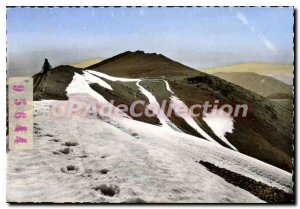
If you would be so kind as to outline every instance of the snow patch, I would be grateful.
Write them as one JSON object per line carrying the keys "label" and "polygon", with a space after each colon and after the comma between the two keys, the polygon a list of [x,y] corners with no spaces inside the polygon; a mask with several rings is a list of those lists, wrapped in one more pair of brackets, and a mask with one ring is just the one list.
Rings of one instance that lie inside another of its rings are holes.
{"label": "snow patch", "polygon": [[228,133],[232,133],[234,128],[233,126],[234,124],[234,119],[227,113],[224,110],[220,109],[214,109],[209,113],[204,113],[204,115],[203,119],[207,124],[220,139],[222,140],[233,149],[237,151],[236,147],[235,147],[226,139],[225,134]]}
{"label": "snow patch", "polygon": [[[70,98],[74,98],[73,96],[75,95],[75,99],[78,100],[78,99],[81,100],[80,96],[78,98],[77,95],[87,95],[97,100],[99,103],[99,104],[103,105],[108,108],[109,108],[119,116],[130,118],[132,118],[131,117],[110,103],[101,95],[95,91],[90,87],[88,82],[85,77],[77,73],[75,73],[73,77],[73,79],[66,89],[67,93],[67,96]],[[105,115],[105,111],[102,111],[102,114]],[[109,113],[108,115],[112,113],[107,112]]]}
{"label": "snow patch", "polygon": [[96,99],[98,102],[103,103],[107,103],[107,100],[101,95],[96,92],[91,88],[90,88],[89,84],[86,80],[85,77],[77,73],[74,73],[73,79],[66,89],[68,97],[73,94],[87,94]]}
{"label": "snow patch", "polygon": [[156,113],[157,117],[162,125],[162,127],[169,128],[170,128],[174,130],[179,131],[181,130],[179,129],[172,123],[161,109],[159,104],[153,94],[147,90],[138,83],[141,81],[137,81],[136,84],[139,88],[140,91],[148,98],[149,102],[148,108],[153,110]]}
{"label": "snow patch", "polygon": [[134,79],[128,78],[116,77],[105,74],[100,72],[89,70],[86,71],[94,75],[107,79],[113,81],[129,82],[136,82],[142,80],[140,79]]}
{"label": "snow patch", "polygon": [[170,93],[174,94],[174,93],[171,89],[169,84],[168,81],[164,80],[165,84],[166,84],[166,88]]}
{"label": "snow patch", "polygon": [[83,71],[85,79],[90,83],[88,84],[95,83],[96,83],[105,88],[110,89],[108,90],[113,90],[111,86],[106,82],[98,77],[91,74],[85,71]]}
{"label": "snow patch", "polygon": [[[175,96],[171,96],[171,106],[177,114],[178,115],[185,120],[187,124],[188,124],[193,128],[200,134],[205,138],[211,142],[218,144],[215,140],[210,137],[204,130],[200,128],[193,118],[191,116],[188,111],[188,107],[186,106],[184,102],[182,102],[179,98]],[[183,108],[187,110],[187,112],[185,112],[179,111],[177,107],[185,107]]]}

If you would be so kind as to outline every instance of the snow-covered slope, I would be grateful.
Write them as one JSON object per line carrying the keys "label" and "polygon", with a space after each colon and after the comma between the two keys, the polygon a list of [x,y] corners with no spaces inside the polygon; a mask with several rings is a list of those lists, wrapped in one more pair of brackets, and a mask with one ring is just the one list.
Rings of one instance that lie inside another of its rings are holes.
{"label": "snow-covered slope", "polygon": [[33,150],[24,152],[9,151],[8,156],[8,169],[7,200],[25,202],[125,202],[139,202],[143,201],[156,202],[263,202],[248,192],[230,184],[218,176],[210,172],[196,161],[203,160],[228,169],[270,185],[289,191],[292,187],[292,174],[242,154],[204,140],[182,133],[123,117],[119,118],[91,119],[74,116],[70,118],[66,117],[54,117],[50,112],[50,108],[56,101],[42,101],[34,103],[34,113],[36,130]]}
{"label": "snow-covered slope", "polygon": [[[263,162],[222,146],[215,142],[201,139],[170,128],[167,118],[161,117],[162,126],[153,125],[135,120],[123,113],[122,117],[115,117],[109,114],[94,118],[82,117],[76,114],[70,115],[57,115],[52,112],[53,108],[58,104],[68,107],[69,103],[78,94],[107,105],[111,105],[104,97],[92,89],[89,84],[95,82],[106,89],[112,89],[110,85],[98,76],[112,81],[135,82],[148,99],[150,104],[156,104],[157,102],[154,96],[139,84],[140,79],[132,79],[118,78],[94,73],[90,71],[82,75],[75,73],[73,80],[66,90],[68,94],[70,101],[64,101],[46,100],[34,102],[34,149],[26,152],[14,151],[8,151],[7,186],[7,200],[13,202],[159,202],[193,202],[202,203],[215,202],[219,203],[226,202],[265,202],[249,192],[229,183],[222,178],[208,171],[199,161],[204,161],[262,183],[269,186],[291,193],[293,187],[292,174]],[[167,82],[166,83],[167,89],[175,96]],[[223,133],[232,131],[226,129]]]}
{"label": "snow-covered slope", "polygon": [[[171,93],[172,96],[169,98],[165,98],[171,100],[171,106],[178,115],[190,126],[194,129],[206,139],[214,143],[217,143],[214,139],[207,134],[195,121],[189,113],[190,112],[182,113],[180,112],[182,111],[177,111],[176,107],[180,106],[185,107],[187,110],[188,108],[174,93],[171,89],[169,84],[167,80],[161,79],[144,79],[147,80],[161,80],[165,82],[166,86],[166,90]],[[149,106],[147,107],[154,109],[156,113],[159,108],[160,108],[159,104],[153,94],[141,86],[140,83],[143,79],[135,79],[116,77],[108,75],[103,73],[90,70],[84,73],[87,78],[86,74],[90,75],[94,75],[107,79],[111,81],[132,82],[136,82],[136,84],[139,88],[140,91],[147,97],[149,101]],[[164,113],[163,111],[159,111],[159,113],[157,115],[158,118],[163,127],[168,128],[170,128],[177,131],[181,131],[180,130],[176,125],[172,123]],[[225,138],[226,137],[222,136],[222,140],[226,142],[231,147],[235,150],[237,149],[229,143]],[[99,85],[103,86],[102,82],[95,81],[100,84]],[[76,85],[77,87],[76,81],[73,81],[74,85]],[[106,86],[103,87],[107,88]]]}

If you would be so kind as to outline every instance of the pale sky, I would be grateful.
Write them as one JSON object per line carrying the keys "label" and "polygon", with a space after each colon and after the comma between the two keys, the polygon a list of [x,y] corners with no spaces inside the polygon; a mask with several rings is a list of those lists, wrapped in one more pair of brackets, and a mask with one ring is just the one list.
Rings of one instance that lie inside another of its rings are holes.
{"label": "pale sky", "polygon": [[252,62],[288,64],[293,63],[293,8],[206,8],[202,7],[194,8],[95,8],[8,8],[7,13],[7,38],[8,68],[10,76],[32,74],[39,72],[46,57],[53,66],[74,62],[96,57],[108,58],[123,52],[141,50],[148,52],[160,53],[172,59],[194,68],[204,68],[239,63]]}

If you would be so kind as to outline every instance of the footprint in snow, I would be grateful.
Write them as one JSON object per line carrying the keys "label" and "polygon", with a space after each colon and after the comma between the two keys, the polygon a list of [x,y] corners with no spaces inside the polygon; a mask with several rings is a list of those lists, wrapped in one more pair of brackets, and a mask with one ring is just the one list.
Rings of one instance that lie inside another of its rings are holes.
{"label": "footprint in snow", "polygon": [[65,149],[61,149],[57,151],[53,151],[54,154],[62,154],[66,155],[70,154],[73,150],[70,148],[63,148]]}
{"label": "footprint in snow", "polygon": [[102,195],[112,197],[119,193],[120,192],[120,188],[116,185],[112,184],[110,185],[104,184],[99,185],[101,186],[97,186],[93,188],[96,191],[101,192]]}
{"label": "footprint in snow", "polygon": [[76,146],[80,144],[77,142],[66,142],[61,145],[68,146]]}
{"label": "footprint in snow", "polygon": [[109,157],[109,155],[107,154],[103,155],[102,154],[101,158],[104,159]]}
{"label": "footprint in snow", "polygon": [[99,172],[99,173],[104,175],[108,173],[110,171],[107,169],[101,169]]}
{"label": "footprint in snow", "polygon": [[89,157],[85,154],[78,156],[80,158],[85,158]]}
{"label": "footprint in snow", "polygon": [[78,173],[80,169],[79,168],[79,167],[72,165],[68,165],[68,166],[61,168],[61,171],[65,173],[68,173],[73,174]]}
{"label": "footprint in snow", "polygon": [[49,141],[57,142],[61,142],[61,139],[57,139],[53,138],[55,139],[50,139]]}
{"label": "footprint in snow", "polygon": [[46,134],[42,136],[53,137],[53,135],[51,134]]}

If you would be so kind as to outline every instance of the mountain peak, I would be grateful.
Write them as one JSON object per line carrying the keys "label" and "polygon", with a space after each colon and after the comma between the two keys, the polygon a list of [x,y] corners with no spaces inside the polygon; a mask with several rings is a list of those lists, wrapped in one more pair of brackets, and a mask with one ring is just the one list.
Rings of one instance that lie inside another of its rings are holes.
{"label": "mountain peak", "polygon": [[148,53],[141,50],[136,50],[138,51],[126,51],[118,55],[114,56],[115,58],[116,56],[120,57],[129,55],[134,56],[138,56],[142,55],[149,56],[155,56],[153,55],[159,56],[163,56],[163,55],[155,53]]}
{"label": "mountain peak", "polygon": [[153,53],[147,53],[141,50],[133,51],[127,51],[105,60],[101,62],[86,68],[92,70],[110,74],[116,76],[137,77],[141,77],[145,76],[149,77],[170,76],[182,75],[186,75],[195,70],[191,68],[173,60],[161,54]]}
{"label": "mountain peak", "polygon": [[137,54],[148,54],[146,53],[145,52],[141,50],[138,50],[134,52],[129,51],[130,53]]}

